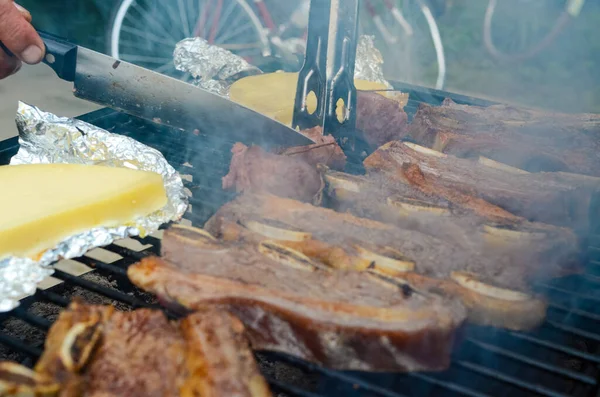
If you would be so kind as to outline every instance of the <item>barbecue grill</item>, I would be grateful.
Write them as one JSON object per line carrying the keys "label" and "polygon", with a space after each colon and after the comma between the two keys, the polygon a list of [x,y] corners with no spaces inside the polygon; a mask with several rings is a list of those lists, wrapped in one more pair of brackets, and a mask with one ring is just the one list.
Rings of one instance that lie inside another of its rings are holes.
{"label": "barbecue grill", "polygon": [[[575,396],[599,396],[600,368],[600,231],[595,221],[594,234],[589,240],[588,261],[585,273],[535,285],[536,289],[547,296],[550,302],[546,322],[536,330],[524,333],[484,327],[467,326],[457,344],[450,369],[441,373],[378,374],[332,371],[289,356],[271,353],[258,353],[261,367],[274,391],[284,396],[316,397],[321,396],[375,397],[442,396],[545,396],[552,397]],[[55,285],[49,288],[40,287],[35,294],[22,300],[21,306],[11,312],[0,315],[0,354],[29,366],[33,365],[42,352],[44,338],[58,311],[67,306],[73,295],[84,295],[87,300],[111,302],[122,308],[159,307],[149,295],[137,290],[127,279],[126,268],[142,258],[160,252],[160,239],[156,237],[139,238],[139,248],[116,243],[104,248],[118,258],[113,261],[99,260],[89,253],[75,261],[93,269],[92,273],[82,276],[59,270],[53,276]],[[214,130],[209,134],[185,132],[158,125],[107,109],[101,109],[78,118],[112,132],[127,135],[161,151],[169,162],[184,176],[186,187],[193,193],[186,219],[199,227],[223,204],[234,197],[221,190],[221,177],[227,173],[233,143],[224,139],[227,135]],[[402,84],[394,84],[395,88],[410,93],[410,100],[405,109],[411,119],[420,102],[439,105],[446,96],[461,104],[490,105],[488,101]],[[17,138],[0,142],[0,164],[7,164],[18,149]]]}

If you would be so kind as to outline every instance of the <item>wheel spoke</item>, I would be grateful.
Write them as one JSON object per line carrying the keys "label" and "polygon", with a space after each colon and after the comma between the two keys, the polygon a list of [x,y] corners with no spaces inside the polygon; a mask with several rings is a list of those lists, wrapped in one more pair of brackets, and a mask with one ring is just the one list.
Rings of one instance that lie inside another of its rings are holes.
{"label": "wheel spoke", "polygon": [[140,62],[156,64],[160,64],[162,65],[167,62],[172,62],[172,59],[168,58],[163,58],[148,56],[129,54],[121,54],[122,59],[126,61],[133,62]]}
{"label": "wheel spoke", "polygon": [[177,0],[178,4],[179,14],[182,27],[184,33],[186,38],[191,36],[191,31],[190,31],[188,23],[183,4],[183,0]]}
{"label": "wheel spoke", "polygon": [[225,11],[223,13],[220,19],[215,36],[215,43],[219,35],[220,31],[221,33],[221,28],[224,26],[231,26],[226,23],[230,16],[231,16],[234,9],[237,4],[235,1],[230,1],[229,5]]}
{"label": "wheel spoke", "polygon": [[[169,33],[154,17],[150,15],[150,12],[140,13],[141,12],[137,9],[138,5],[134,3],[131,7],[135,7],[136,11],[147,21],[155,25],[165,36],[169,37],[175,42],[179,41]],[[140,6],[139,8],[142,8],[142,10],[146,11]]]}
{"label": "wheel spoke", "polygon": [[142,38],[144,42],[149,39],[162,44],[174,47],[176,40],[170,41],[163,38],[157,36],[149,32],[140,30],[136,28],[123,25],[122,28],[123,31]]}
{"label": "wheel spoke", "polygon": [[252,26],[251,22],[247,22],[247,23],[236,29],[226,33],[226,34],[217,41],[218,40],[215,40],[215,44],[223,43],[224,42],[229,39],[238,35],[246,30],[250,28],[251,30]]}

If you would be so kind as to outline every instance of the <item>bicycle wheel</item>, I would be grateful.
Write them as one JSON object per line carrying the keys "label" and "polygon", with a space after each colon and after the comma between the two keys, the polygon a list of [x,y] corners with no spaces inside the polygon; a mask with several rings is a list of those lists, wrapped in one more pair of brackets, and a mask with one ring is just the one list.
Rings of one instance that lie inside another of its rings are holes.
{"label": "bicycle wheel", "polygon": [[548,47],[558,36],[572,19],[578,15],[585,0],[503,0],[499,2],[495,0],[489,0],[483,26],[483,36],[485,48],[491,56],[500,61],[521,61],[532,58]]}
{"label": "bicycle wheel", "polygon": [[142,66],[161,73],[181,78],[183,74],[175,70],[173,63],[173,51],[177,43],[183,39],[191,37],[201,37],[251,61],[256,57],[260,57],[269,46],[267,35],[258,17],[246,0],[122,0],[116,9],[111,20],[107,47],[107,52],[113,57]]}

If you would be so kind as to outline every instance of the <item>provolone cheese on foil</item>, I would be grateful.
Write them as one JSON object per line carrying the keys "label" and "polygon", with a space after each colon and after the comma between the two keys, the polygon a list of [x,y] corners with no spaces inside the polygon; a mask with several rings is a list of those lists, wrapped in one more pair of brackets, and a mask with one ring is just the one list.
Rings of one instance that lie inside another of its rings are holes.
{"label": "provolone cheese on foil", "polygon": [[155,173],[121,168],[71,164],[30,164],[6,166],[0,167],[0,258],[8,256],[28,257],[35,258],[45,250],[51,248],[64,239],[95,227],[112,227],[130,224],[139,217],[147,215],[165,206],[168,201],[161,175]]}
{"label": "provolone cheese on foil", "polygon": [[[273,73],[256,75],[243,78],[231,85],[229,93],[230,99],[257,112],[267,116],[287,125],[291,125],[298,77],[298,73],[277,72]],[[387,90],[385,84],[355,79],[355,86],[359,90]],[[311,114],[316,110],[317,102],[316,96],[309,95],[307,99],[307,109]],[[385,91],[380,93],[385,96]]]}

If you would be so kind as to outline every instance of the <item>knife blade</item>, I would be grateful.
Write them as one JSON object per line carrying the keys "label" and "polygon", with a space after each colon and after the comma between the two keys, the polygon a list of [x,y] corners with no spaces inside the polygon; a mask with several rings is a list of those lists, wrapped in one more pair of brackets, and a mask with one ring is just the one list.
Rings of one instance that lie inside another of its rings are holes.
{"label": "knife blade", "polygon": [[208,134],[225,131],[224,139],[259,145],[265,147],[306,145],[315,143],[290,127],[218,95],[184,82],[76,45],[50,34],[39,32],[46,46],[46,55],[43,62],[52,68],[61,79],[74,83],[74,96],[157,123],[203,134]]}

